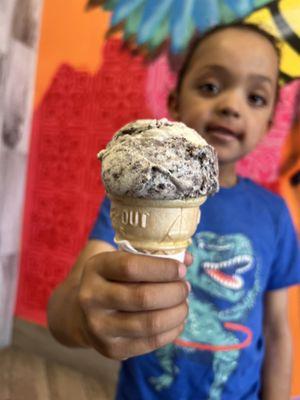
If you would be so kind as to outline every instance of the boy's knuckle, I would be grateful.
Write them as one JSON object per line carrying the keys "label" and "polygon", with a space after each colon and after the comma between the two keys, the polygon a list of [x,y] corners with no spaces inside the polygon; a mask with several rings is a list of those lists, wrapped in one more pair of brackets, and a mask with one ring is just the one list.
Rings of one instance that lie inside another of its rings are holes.
{"label": "boy's knuckle", "polygon": [[96,256],[92,256],[92,257],[88,259],[85,263],[85,266],[84,271],[90,271],[95,268],[96,263],[95,260],[96,260]]}
{"label": "boy's knuckle", "polygon": [[103,334],[103,324],[100,318],[97,317],[97,319],[93,314],[91,317],[91,315],[87,317],[87,322],[90,330],[94,335],[98,337],[102,334]]}
{"label": "boy's knuckle", "polygon": [[134,302],[139,309],[146,310],[150,307],[152,302],[152,298],[151,291],[146,288],[142,285],[137,285],[134,292]]}
{"label": "boy's knuckle", "polygon": [[123,256],[121,263],[122,273],[123,277],[126,279],[131,280],[134,275],[135,265],[135,263],[132,256],[125,254],[127,255]]}
{"label": "boy's knuckle", "polygon": [[115,347],[109,344],[107,344],[104,349],[104,355],[109,358],[112,359],[118,359]]}
{"label": "boy's knuckle", "polygon": [[178,279],[178,273],[179,265],[178,261],[174,260],[167,260],[171,262],[169,270],[171,280],[172,279]]}
{"label": "boy's knuckle", "polygon": [[153,335],[159,333],[161,329],[161,321],[159,317],[155,315],[151,314],[146,318],[145,325],[145,329],[151,336],[151,334]]}
{"label": "boy's knuckle", "polygon": [[100,348],[101,350],[101,354],[108,358],[114,358],[114,348],[109,341],[103,341]]}
{"label": "boy's knuckle", "polygon": [[166,280],[171,280],[169,281],[177,280],[178,278],[178,263],[176,260],[168,259],[163,259],[162,261],[161,268],[161,272]]}
{"label": "boy's knuckle", "polygon": [[150,350],[154,350],[159,348],[163,346],[165,344],[161,335],[153,335],[155,336],[148,337],[148,345],[150,349]]}
{"label": "boy's knuckle", "polygon": [[185,282],[180,282],[179,285],[180,285],[179,290],[180,290],[180,294],[182,301],[186,299],[188,295],[189,292],[187,286]]}
{"label": "boy's knuckle", "polygon": [[80,305],[84,310],[90,307],[92,303],[92,297],[91,293],[87,290],[80,290],[78,294],[78,301]]}
{"label": "boy's knuckle", "polygon": [[122,348],[118,343],[115,343],[115,341],[107,341],[105,345],[103,355],[104,355],[109,358],[112,359],[119,361],[123,359],[121,358],[124,358]]}

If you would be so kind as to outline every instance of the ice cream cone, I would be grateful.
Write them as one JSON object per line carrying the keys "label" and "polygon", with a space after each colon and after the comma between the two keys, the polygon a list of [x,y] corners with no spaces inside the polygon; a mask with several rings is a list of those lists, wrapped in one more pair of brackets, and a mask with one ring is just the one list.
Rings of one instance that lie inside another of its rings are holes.
{"label": "ice cream cone", "polygon": [[198,133],[181,122],[169,121],[164,118],[160,120],[138,120],[122,127],[113,137],[105,149],[97,154],[102,163],[101,176],[107,192],[111,200],[111,220],[115,233],[115,241],[120,249],[126,251],[176,259],[180,261],[184,260],[185,251],[188,246],[200,220],[200,206],[207,198],[218,190],[218,165],[216,152]]}
{"label": "ice cream cone", "polygon": [[126,242],[130,246],[138,252],[153,255],[175,255],[184,252],[190,243],[191,238],[195,231],[200,220],[200,206],[206,199],[205,195],[196,199],[180,200],[155,200],[131,198],[123,198],[110,196],[111,202],[111,221],[116,234],[115,241],[118,244]]}

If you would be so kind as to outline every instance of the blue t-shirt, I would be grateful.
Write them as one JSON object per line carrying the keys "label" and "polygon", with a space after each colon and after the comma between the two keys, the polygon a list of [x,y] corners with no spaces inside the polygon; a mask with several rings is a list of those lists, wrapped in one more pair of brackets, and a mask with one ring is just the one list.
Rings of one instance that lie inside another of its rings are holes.
{"label": "blue t-shirt", "polygon": [[[189,316],[183,333],[174,343],[148,354],[132,358],[122,363],[116,399],[121,400],[253,400],[259,399],[262,361],[264,356],[264,341],[262,329],[264,295],[266,291],[281,289],[300,282],[300,266],[299,245],[288,210],[282,199],[257,185],[248,179],[240,178],[239,183],[231,189],[221,188],[217,194],[209,198],[201,207],[202,215],[190,249],[194,257],[193,265],[188,269],[188,279],[192,286],[189,305]],[[109,201],[105,199],[90,238],[104,240],[112,244],[114,235],[109,218]]]}

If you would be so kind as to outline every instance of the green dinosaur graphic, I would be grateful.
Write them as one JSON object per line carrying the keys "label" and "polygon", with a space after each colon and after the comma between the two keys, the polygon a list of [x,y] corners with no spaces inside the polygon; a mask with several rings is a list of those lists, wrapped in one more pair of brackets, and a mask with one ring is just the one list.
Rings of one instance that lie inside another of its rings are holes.
{"label": "green dinosaur graphic", "polygon": [[[253,307],[260,289],[259,278],[259,269],[255,262],[251,243],[243,234],[219,236],[211,232],[201,232],[195,236],[190,250],[194,258],[193,264],[188,271],[188,280],[192,283],[193,293],[190,297],[189,317],[183,333],[177,341],[156,351],[156,354],[163,372],[160,376],[150,378],[151,383],[158,392],[171,386],[179,371],[175,363],[176,351],[178,346],[186,351],[187,358],[200,351],[210,351],[213,356],[212,366],[214,377],[210,390],[208,400],[220,400],[224,386],[232,373],[236,369],[241,349],[251,344],[252,333],[248,328],[237,324],[244,321],[248,313]],[[233,331],[240,331],[249,336],[243,343]],[[246,284],[242,276],[252,270],[252,280]]]}

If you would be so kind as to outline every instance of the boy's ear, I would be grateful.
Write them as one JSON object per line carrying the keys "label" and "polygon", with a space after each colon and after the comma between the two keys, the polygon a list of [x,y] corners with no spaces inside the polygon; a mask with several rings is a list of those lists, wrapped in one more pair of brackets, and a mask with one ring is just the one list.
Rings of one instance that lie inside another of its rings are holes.
{"label": "boy's ear", "polygon": [[271,118],[268,122],[268,129],[271,129],[272,126],[274,121],[273,122],[273,118]]}
{"label": "boy's ear", "polygon": [[270,116],[268,123],[268,129],[269,131],[272,127],[274,123],[275,113],[275,107],[274,110],[273,110],[271,115]]}
{"label": "boy's ear", "polygon": [[178,95],[176,90],[174,89],[169,93],[168,100],[168,110],[170,115],[174,120],[178,120],[179,119],[178,104]]}

